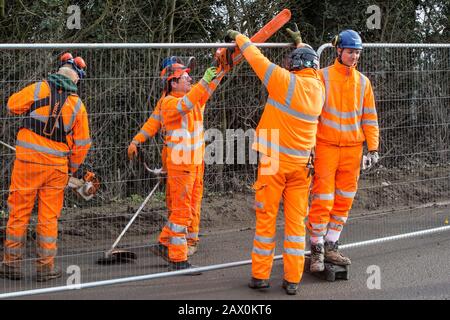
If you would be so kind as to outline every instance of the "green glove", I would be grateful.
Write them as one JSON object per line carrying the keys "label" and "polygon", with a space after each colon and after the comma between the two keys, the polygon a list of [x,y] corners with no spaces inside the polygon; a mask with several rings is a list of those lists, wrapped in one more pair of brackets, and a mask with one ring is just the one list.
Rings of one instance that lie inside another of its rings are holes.
{"label": "green glove", "polygon": [[203,77],[202,80],[209,84],[216,76],[217,74],[217,68],[215,67],[209,67],[205,72]]}
{"label": "green glove", "polygon": [[300,31],[294,31],[289,28],[286,28],[287,33],[288,33],[293,40],[294,44],[297,46],[302,43],[302,39],[301,36]]}
{"label": "green glove", "polygon": [[241,34],[240,33],[240,32],[233,30],[231,30],[231,29],[227,31],[227,33],[228,37],[229,37],[233,40],[235,40],[237,35]]}

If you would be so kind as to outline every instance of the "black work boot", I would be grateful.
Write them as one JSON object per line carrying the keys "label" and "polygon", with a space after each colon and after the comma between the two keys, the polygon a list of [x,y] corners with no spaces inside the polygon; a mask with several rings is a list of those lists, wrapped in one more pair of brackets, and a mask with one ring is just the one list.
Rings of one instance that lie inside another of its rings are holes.
{"label": "black work boot", "polygon": [[47,266],[49,267],[38,267],[36,274],[36,281],[39,282],[43,282],[62,277],[62,273],[60,269],[58,267],[54,266],[53,267]]}
{"label": "black work boot", "polygon": [[159,244],[154,246],[150,247],[150,251],[154,254],[161,257],[165,260],[169,262],[169,258],[168,247],[160,243]]}
{"label": "black work boot", "polygon": [[[187,261],[175,262],[169,261],[169,265],[168,270],[171,271],[177,271],[189,269],[198,267],[196,266],[191,264]],[[190,273],[187,275],[199,275],[202,273],[198,271],[195,272]]]}
{"label": "black work boot", "polygon": [[285,290],[288,295],[296,295],[298,292],[298,283],[296,283],[288,282],[287,280],[283,280],[282,286]]}
{"label": "black work boot", "polygon": [[270,287],[269,280],[267,279],[259,279],[252,277],[249,283],[248,284],[249,287],[253,289],[261,289],[268,288]]}
{"label": "black work boot", "polygon": [[23,277],[23,275],[20,268],[18,267],[13,267],[8,265],[4,263],[2,263],[0,267],[0,278],[6,278],[12,280],[21,280]]}
{"label": "black work boot", "polygon": [[321,242],[317,244],[311,244],[310,268],[310,272],[320,272],[324,271],[325,267],[324,262],[324,246]]}
{"label": "black work boot", "polygon": [[351,264],[351,260],[347,257],[344,256],[338,249],[339,243],[337,242],[330,242],[326,241],[325,244],[325,251],[324,258],[325,256],[325,261],[336,265],[342,265],[342,266]]}

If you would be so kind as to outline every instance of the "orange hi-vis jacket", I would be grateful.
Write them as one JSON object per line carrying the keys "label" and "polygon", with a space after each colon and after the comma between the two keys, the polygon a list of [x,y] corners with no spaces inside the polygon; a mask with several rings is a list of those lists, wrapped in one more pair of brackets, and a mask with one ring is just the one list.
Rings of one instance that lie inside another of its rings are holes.
{"label": "orange hi-vis jacket", "polygon": [[[23,127],[18,132],[16,143],[16,159],[23,161],[51,166],[60,166],[66,173],[69,166],[71,172],[75,173],[84,160],[91,145],[88,122],[87,111],[81,99],[75,94],[71,93],[67,98],[61,110],[61,115],[66,136],[66,143],[55,141],[40,135],[27,128]],[[25,114],[29,111],[33,104],[50,96],[50,87],[47,81],[41,81],[30,85],[18,92],[12,95],[8,100],[7,107],[10,113],[18,115]],[[28,115],[33,118],[42,122],[46,122],[49,116],[50,106],[47,104],[37,108]]]}
{"label": "orange hi-vis jacket", "polygon": [[172,92],[161,101],[160,113],[165,143],[167,150],[166,166],[173,169],[194,171],[197,165],[202,165],[205,151],[204,134],[203,124],[205,104],[223,77],[224,73],[219,73],[211,83],[207,84],[203,79],[191,88],[187,94],[183,95]]}
{"label": "orange hi-vis jacket", "polygon": [[370,80],[354,67],[348,67],[342,64],[336,59],[333,65],[323,69],[319,70],[319,74],[325,85],[326,91],[326,98],[324,107],[319,121],[317,137],[317,142],[339,146],[355,146],[361,144],[366,140],[368,149],[370,151],[378,150],[379,142],[379,131],[377,115],[374,96]]}
{"label": "orange hi-vis jacket", "polygon": [[247,60],[257,75],[263,82],[269,94],[261,119],[256,130],[256,140],[253,146],[254,149],[270,157],[284,161],[299,163],[307,163],[312,148],[314,147],[318,120],[324,102],[325,92],[323,85],[316,71],[310,68],[291,72],[269,61],[251,41],[245,35],[237,35],[236,41]]}
{"label": "orange hi-vis jacket", "polygon": [[140,130],[134,137],[132,141],[137,144],[141,144],[143,143],[148,139],[156,135],[159,130],[160,130],[161,126],[161,118],[160,111],[161,99],[157,104],[151,115]]}

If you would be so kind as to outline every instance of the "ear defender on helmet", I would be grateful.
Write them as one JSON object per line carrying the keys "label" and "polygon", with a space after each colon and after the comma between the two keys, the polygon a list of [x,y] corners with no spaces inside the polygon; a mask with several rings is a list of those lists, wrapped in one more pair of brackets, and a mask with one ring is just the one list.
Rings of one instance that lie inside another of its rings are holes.
{"label": "ear defender on helmet", "polygon": [[85,68],[86,70],[87,66],[83,58],[79,56],[75,58],[73,58],[72,54],[68,52],[67,52],[62,55],[61,54],[60,60],[59,67],[61,67],[66,64],[67,64],[71,65],[72,69],[76,72],[79,78],[82,79],[86,77],[86,73]]}
{"label": "ear defender on helmet", "polygon": [[319,67],[319,58],[316,52],[309,46],[303,46],[305,47],[296,48],[289,56],[287,64],[287,69],[290,71],[296,70],[300,70],[306,68],[312,68],[318,71]]}
{"label": "ear defender on helmet", "polygon": [[340,39],[339,40],[339,35],[336,35],[331,41],[332,46],[335,47],[336,47]]}

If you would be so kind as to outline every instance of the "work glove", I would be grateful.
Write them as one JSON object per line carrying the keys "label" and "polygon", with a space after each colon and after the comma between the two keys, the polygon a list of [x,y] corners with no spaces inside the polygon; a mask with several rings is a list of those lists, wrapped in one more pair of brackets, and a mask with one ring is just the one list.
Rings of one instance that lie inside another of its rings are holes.
{"label": "work glove", "polygon": [[203,77],[202,80],[209,84],[216,76],[217,74],[217,68],[215,67],[209,67],[205,72]]}
{"label": "work glove", "polygon": [[299,30],[295,31],[291,30],[290,28],[286,28],[286,30],[289,35],[292,39],[295,45],[298,46],[302,43],[302,40],[301,35]]}
{"label": "work glove", "polygon": [[370,168],[379,161],[379,156],[377,151],[369,151],[368,154],[363,157],[363,170],[366,170]]}
{"label": "work glove", "polygon": [[131,142],[128,148],[128,150],[127,152],[129,160],[132,160],[137,157],[138,153],[138,146],[133,142]]}
{"label": "work glove", "polygon": [[231,29],[227,31],[227,36],[233,40],[234,42],[236,39],[237,35],[238,35],[241,33],[235,30],[231,30]]}

